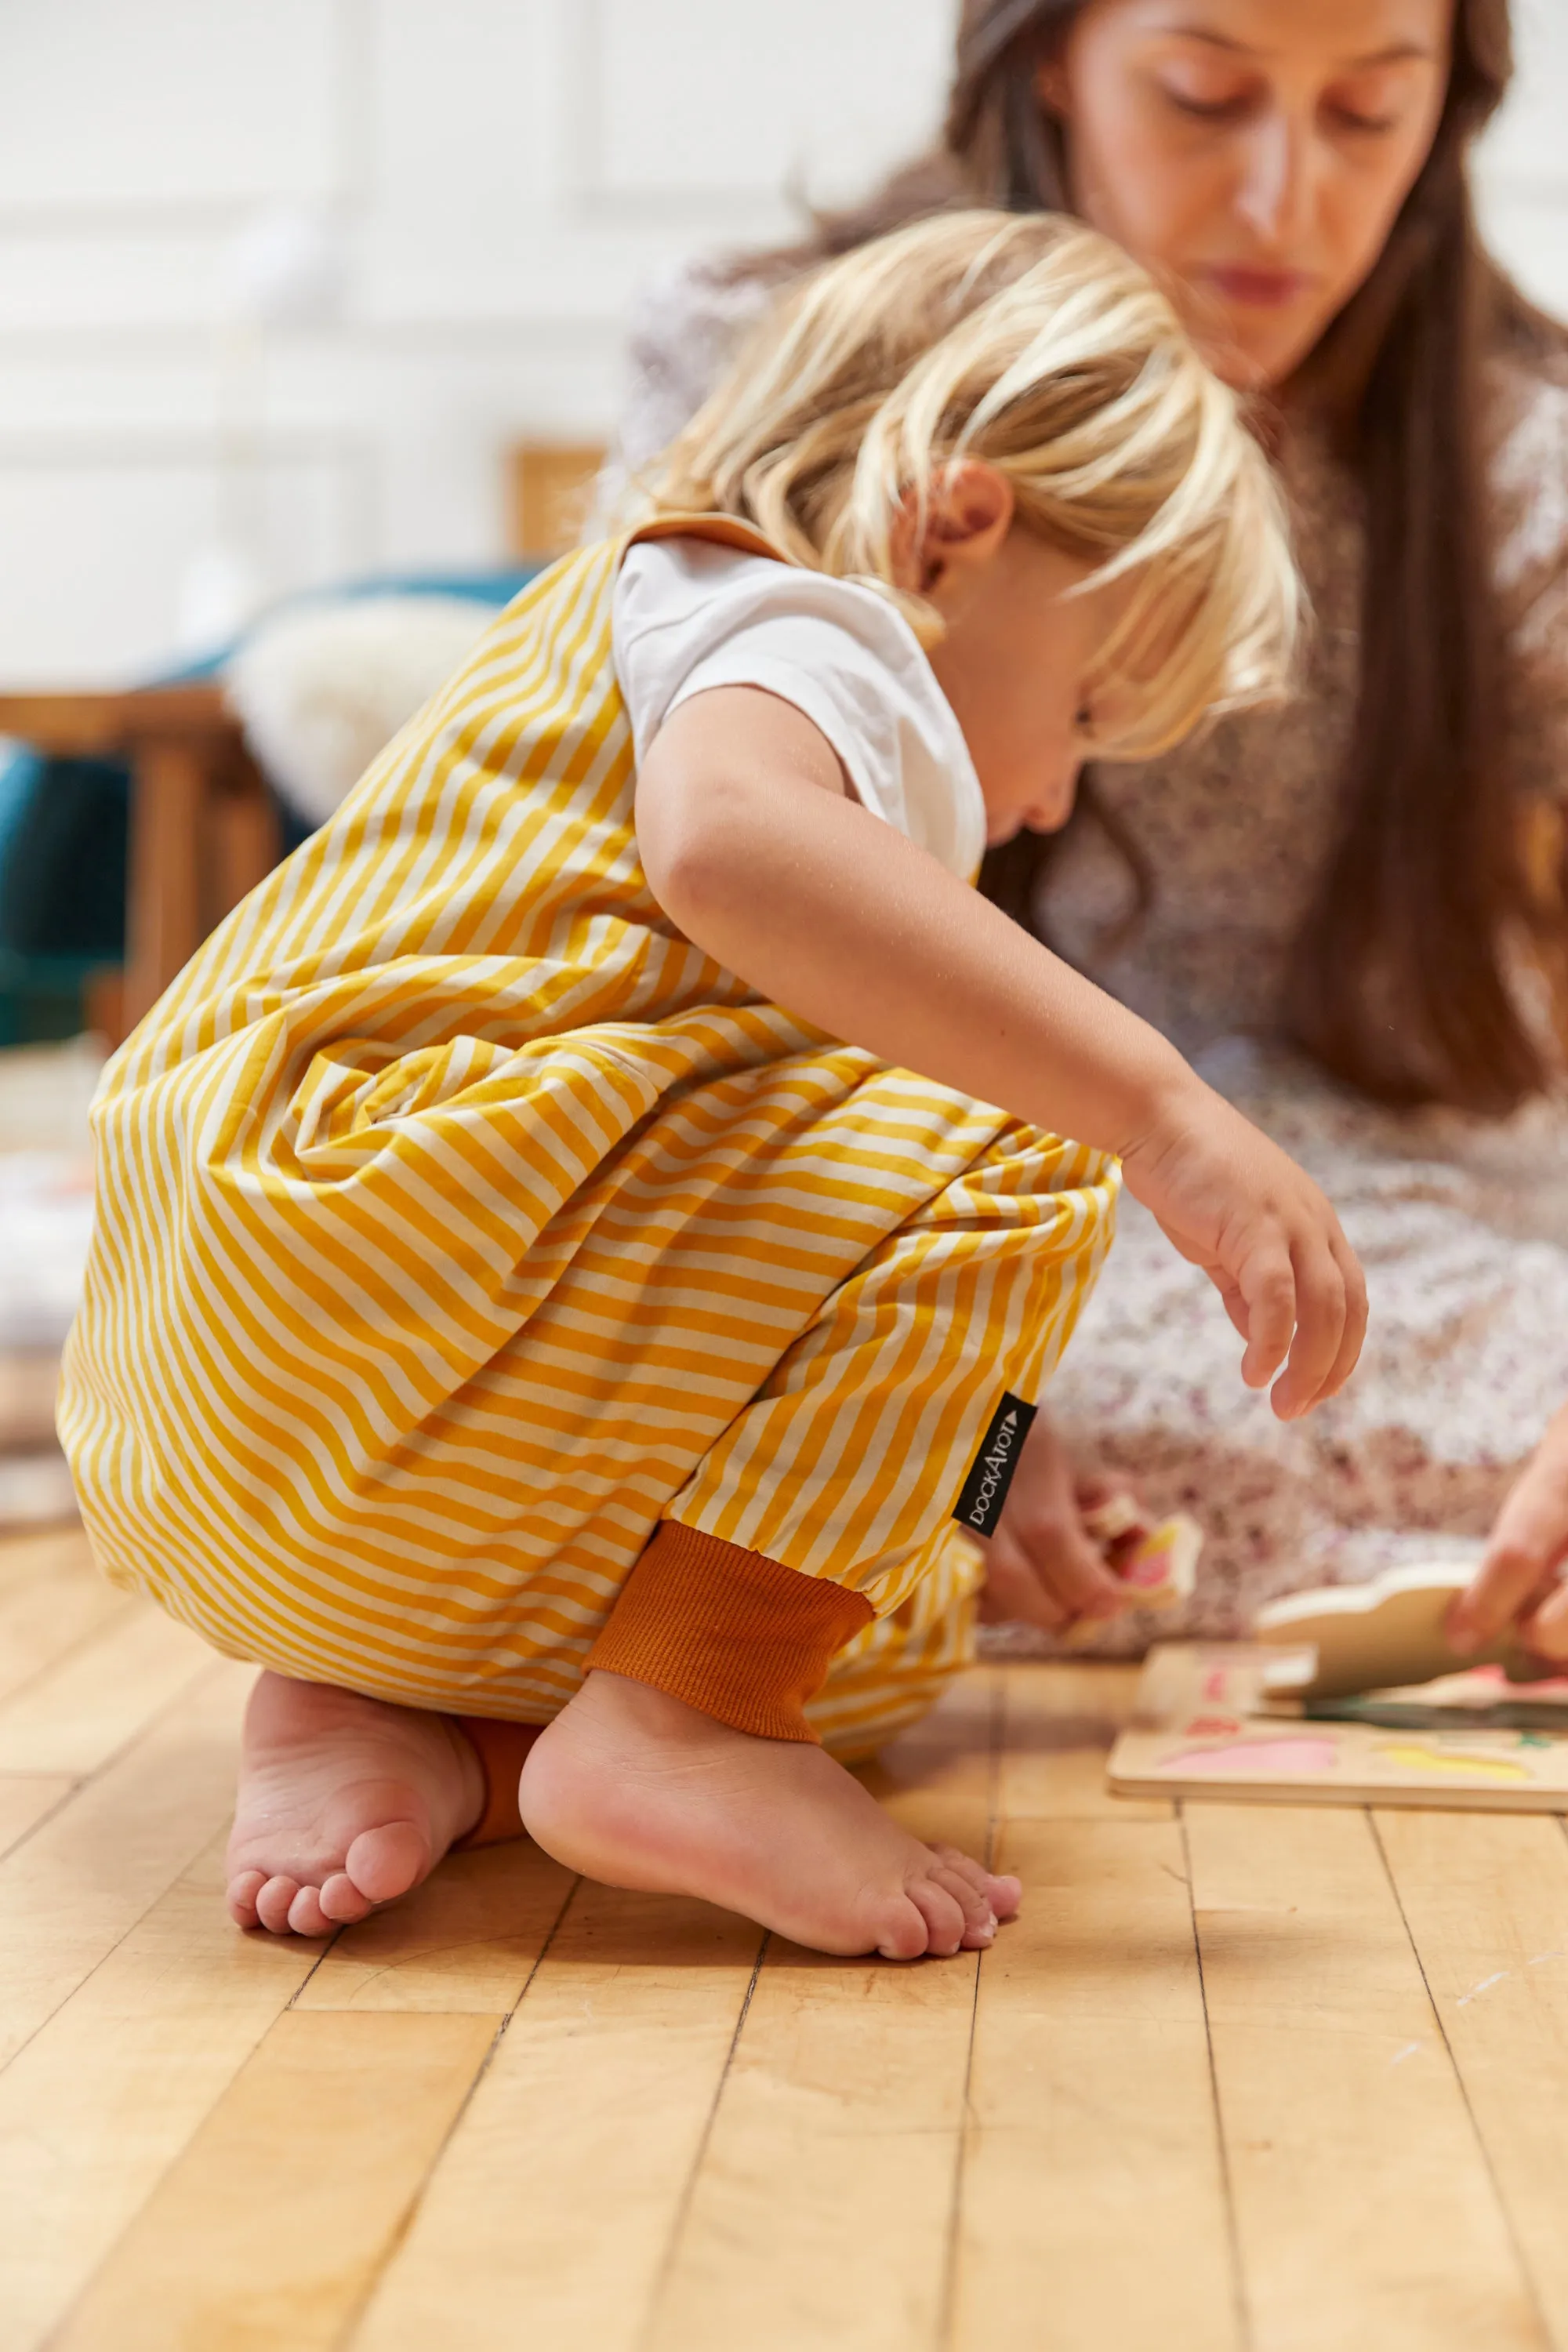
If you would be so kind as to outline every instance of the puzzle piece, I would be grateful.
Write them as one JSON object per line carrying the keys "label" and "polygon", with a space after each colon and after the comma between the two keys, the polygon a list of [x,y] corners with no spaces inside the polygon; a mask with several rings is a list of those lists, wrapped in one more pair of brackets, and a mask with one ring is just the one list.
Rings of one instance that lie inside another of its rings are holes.
{"label": "puzzle piece", "polygon": [[[1192,1597],[1204,1540],[1201,1526],[1186,1514],[1176,1514],[1151,1529],[1130,1497],[1118,1496],[1085,1514],[1085,1528],[1106,1550],[1108,1565],[1120,1582],[1133,1589],[1139,1609],[1167,1610]],[[1105,1620],[1086,1620],[1072,1626],[1066,1638],[1074,1643],[1090,1642],[1105,1630]]]}
{"label": "puzzle piece", "polygon": [[1457,1672],[1461,1665],[1504,1664],[1512,1679],[1527,1680],[1540,1672],[1508,1637],[1461,1661],[1447,1640],[1446,1622],[1452,1601],[1472,1581],[1473,1569],[1447,1561],[1393,1570],[1363,1585],[1319,1589],[1289,1596],[1260,1612],[1254,1630],[1258,1641],[1295,1653],[1266,1665],[1263,1686],[1269,1696],[1318,1700],[1425,1683]]}

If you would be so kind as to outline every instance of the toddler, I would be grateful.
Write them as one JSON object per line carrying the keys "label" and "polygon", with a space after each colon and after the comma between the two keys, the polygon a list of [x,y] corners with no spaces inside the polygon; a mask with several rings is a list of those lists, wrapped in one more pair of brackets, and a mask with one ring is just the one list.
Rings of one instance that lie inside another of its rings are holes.
{"label": "toddler", "polygon": [[973,893],[984,844],[1063,822],[1085,757],[1153,754],[1214,710],[1282,689],[1298,593],[1267,465],[1151,282],[1104,240],[1067,222],[972,211],[925,222],[831,265],[794,291],[668,457],[639,525],[562,562],[521,595],[321,830],[226,920],[110,1066],[97,1105],[99,1223],[61,1409],[86,1521],[104,1568],[261,1673],[247,1716],[228,1900],[240,1923],[316,1936],[409,1890],[452,1845],[519,1832],[601,1881],[707,1897],[825,1951],[909,1957],[984,1946],[1019,1903],[1018,1883],[900,1830],[843,1765],[917,1717],[964,1663],[984,1552],[1036,1405],[1107,1247],[1120,1177],[1213,1278],[1247,1344],[1243,1376],[1292,1416],[1338,1388],[1356,1360],[1365,1314],[1359,1272],[1325,1201],[1158,1037]]}

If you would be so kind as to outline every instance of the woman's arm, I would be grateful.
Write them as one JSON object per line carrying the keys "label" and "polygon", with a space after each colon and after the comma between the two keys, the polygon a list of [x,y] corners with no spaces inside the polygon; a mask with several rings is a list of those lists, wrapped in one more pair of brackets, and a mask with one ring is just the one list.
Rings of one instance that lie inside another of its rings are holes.
{"label": "woman's arm", "polygon": [[1130,1189],[1151,1207],[1176,1246],[1210,1273],[1247,1346],[1243,1378],[1260,1388],[1290,1359],[1275,1393],[1275,1411],[1290,1418],[1336,1390],[1353,1368],[1364,1327],[1364,1286],[1331,1212],[1310,1179],[1203,1083],[1159,1034],[1082,978],[915,845],[848,799],[838,761],[821,732],[793,706],[754,688],[730,687],[697,696],[677,709],[647,751],[637,784],[637,835],[653,893],[687,935],[764,995],[825,1031],[1039,1126],[1121,1156]]}

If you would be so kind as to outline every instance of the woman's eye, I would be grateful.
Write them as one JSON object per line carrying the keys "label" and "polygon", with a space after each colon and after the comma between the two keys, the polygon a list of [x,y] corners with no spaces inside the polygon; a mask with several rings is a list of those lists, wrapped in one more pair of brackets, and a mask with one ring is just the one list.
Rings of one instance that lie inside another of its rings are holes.
{"label": "woman's eye", "polygon": [[1200,121],[1217,121],[1238,119],[1247,111],[1249,101],[1247,92],[1234,91],[1219,95],[1202,94],[1166,84],[1163,94],[1178,111]]}
{"label": "woman's eye", "polygon": [[1386,135],[1398,128],[1398,117],[1369,115],[1348,106],[1335,105],[1329,110],[1341,127],[1350,131],[1370,135]]}

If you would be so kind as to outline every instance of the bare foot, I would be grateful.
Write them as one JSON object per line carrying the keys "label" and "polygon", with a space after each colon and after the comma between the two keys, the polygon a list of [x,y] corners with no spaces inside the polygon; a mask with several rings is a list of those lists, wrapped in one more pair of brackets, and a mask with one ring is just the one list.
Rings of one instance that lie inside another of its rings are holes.
{"label": "bare foot", "polygon": [[252,1691],[247,1711],[236,1815],[227,1854],[229,1913],[240,1926],[312,1936],[357,1920],[420,1884],[450,1846],[478,1821],[485,1797],[479,1759],[461,1733],[440,1715],[393,1706],[331,1686],[299,1682],[263,1671]]}
{"label": "bare foot", "polygon": [[1020,1906],[1019,1881],[993,1875],[952,1848],[929,1848],[900,1829],[851,1775],[816,1746],[760,1738],[736,1731],[655,1688],[597,1670],[534,1744],[522,1769],[520,1808],[535,1841],[567,1866],[603,1883],[631,1889],[690,1895],[739,1912],[802,1944],[833,1954],[879,1953],[900,1959],[985,1948]]}

